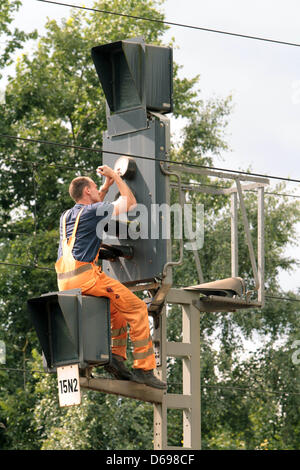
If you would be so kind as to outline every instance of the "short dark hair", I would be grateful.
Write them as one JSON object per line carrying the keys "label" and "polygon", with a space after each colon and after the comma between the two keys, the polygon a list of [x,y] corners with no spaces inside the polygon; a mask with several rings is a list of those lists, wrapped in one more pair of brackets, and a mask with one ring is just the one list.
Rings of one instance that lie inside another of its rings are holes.
{"label": "short dark hair", "polygon": [[76,202],[81,199],[83,191],[83,190],[86,186],[90,186],[91,181],[90,177],[80,176],[72,180],[69,187],[69,193],[72,199]]}

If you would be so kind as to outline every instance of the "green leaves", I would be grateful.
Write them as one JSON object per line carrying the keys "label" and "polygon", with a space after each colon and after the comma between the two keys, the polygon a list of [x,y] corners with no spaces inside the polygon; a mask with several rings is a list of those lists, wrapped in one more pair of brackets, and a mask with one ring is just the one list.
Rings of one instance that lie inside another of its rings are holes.
{"label": "green leaves", "polygon": [[19,0],[1,0],[0,21],[0,35],[1,41],[6,39],[5,46],[2,51],[0,57],[0,69],[11,64],[12,62],[12,56],[15,51],[23,47],[24,42],[30,39],[37,39],[37,31],[27,34],[20,30],[16,28],[13,31],[10,27],[15,13],[20,7],[22,2]]}

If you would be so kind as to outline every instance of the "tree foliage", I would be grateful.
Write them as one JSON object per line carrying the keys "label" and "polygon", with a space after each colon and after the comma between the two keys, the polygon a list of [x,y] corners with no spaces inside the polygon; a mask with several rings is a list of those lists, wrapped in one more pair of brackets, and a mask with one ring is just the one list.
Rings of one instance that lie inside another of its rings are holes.
{"label": "tree foliage", "polygon": [[12,64],[13,59],[13,55],[15,51],[22,48],[25,41],[29,39],[36,39],[37,35],[36,30],[31,33],[27,34],[17,28],[12,29],[10,26],[13,21],[15,12],[20,8],[21,4],[20,0],[1,0],[0,19],[0,35],[1,43],[4,44],[3,51],[1,52],[0,63],[0,69],[7,66]]}

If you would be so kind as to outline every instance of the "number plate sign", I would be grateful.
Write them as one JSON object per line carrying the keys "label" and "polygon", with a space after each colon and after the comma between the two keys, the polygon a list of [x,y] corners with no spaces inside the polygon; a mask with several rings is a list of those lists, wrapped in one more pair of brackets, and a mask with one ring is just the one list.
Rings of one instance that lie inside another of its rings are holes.
{"label": "number plate sign", "polygon": [[58,385],[59,403],[61,407],[76,405],[80,405],[81,401],[80,385],[79,378],[79,369],[78,364],[74,364],[68,366],[58,367],[57,370]]}

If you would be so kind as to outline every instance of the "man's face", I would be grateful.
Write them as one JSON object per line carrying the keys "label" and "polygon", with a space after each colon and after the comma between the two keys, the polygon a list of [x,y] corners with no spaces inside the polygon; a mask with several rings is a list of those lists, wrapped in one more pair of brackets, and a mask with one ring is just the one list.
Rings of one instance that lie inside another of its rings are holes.
{"label": "man's face", "polygon": [[91,203],[101,202],[100,201],[100,196],[96,183],[92,180],[90,180],[90,184],[88,188],[89,192],[89,195],[91,199]]}

